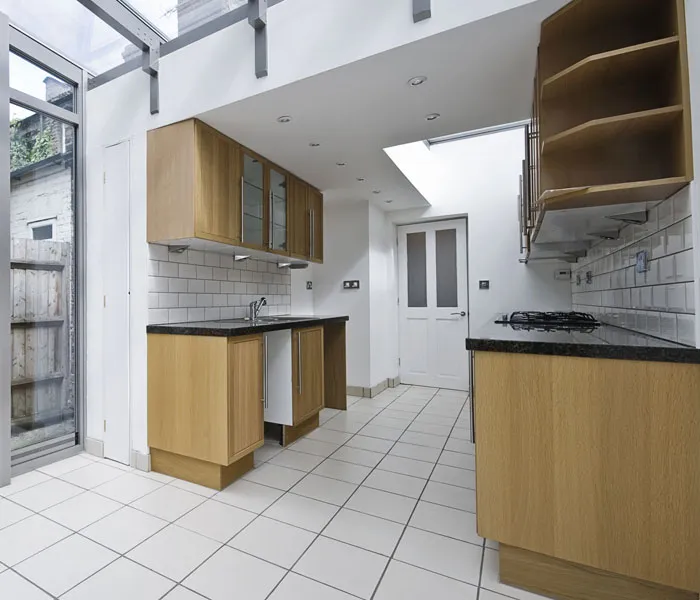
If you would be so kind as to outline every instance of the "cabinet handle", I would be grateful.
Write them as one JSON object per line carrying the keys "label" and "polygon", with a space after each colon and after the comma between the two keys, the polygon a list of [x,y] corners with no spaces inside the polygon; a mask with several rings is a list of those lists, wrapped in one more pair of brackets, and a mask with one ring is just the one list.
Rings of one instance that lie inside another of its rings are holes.
{"label": "cabinet handle", "polygon": [[313,240],[312,236],[313,236],[312,213],[313,212],[310,208],[308,213],[309,235],[309,257],[313,256]]}
{"label": "cabinet handle", "polygon": [[301,397],[303,388],[302,379],[302,363],[301,340],[301,334],[297,332],[297,339],[298,365],[297,363],[298,371],[298,386],[299,394]]}
{"label": "cabinet handle", "polygon": [[270,189],[269,196],[269,235],[268,248],[273,249],[273,193]]}
{"label": "cabinet handle", "polygon": [[244,240],[244,217],[245,213],[244,204],[244,176],[241,176],[241,180],[240,184],[241,190],[241,221],[240,225],[241,229],[241,242],[245,241]]}
{"label": "cabinet handle", "polygon": [[311,208],[310,215],[310,243],[311,249],[310,254],[311,258],[315,258],[315,210]]}
{"label": "cabinet handle", "polygon": [[266,334],[263,339],[264,339],[264,367],[263,374],[264,372],[263,389],[264,396],[263,399],[264,407],[268,408],[269,404],[268,403],[268,340]]}

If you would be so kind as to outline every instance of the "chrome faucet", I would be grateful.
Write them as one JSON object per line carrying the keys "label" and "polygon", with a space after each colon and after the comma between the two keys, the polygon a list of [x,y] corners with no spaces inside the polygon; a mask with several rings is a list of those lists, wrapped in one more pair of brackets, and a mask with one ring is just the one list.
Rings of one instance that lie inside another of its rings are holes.
{"label": "chrome faucet", "polygon": [[266,297],[262,297],[260,300],[254,301],[250,303],[249,308],[249,320],[254,321],[258,319],[261,310],[263,306],[267,305]]}

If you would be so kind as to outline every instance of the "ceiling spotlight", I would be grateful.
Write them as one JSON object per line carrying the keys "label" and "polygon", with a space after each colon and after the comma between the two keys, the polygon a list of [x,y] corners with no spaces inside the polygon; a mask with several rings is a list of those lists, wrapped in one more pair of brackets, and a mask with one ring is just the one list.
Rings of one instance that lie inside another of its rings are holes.
{"label": "ceiling spotlight", "polygon": [[309,145],[310,147],[315,148],[320,146],[320,143],[314,142],[309,143]]}
{"label": "ceiling spotlight", "polygon": [[438,113],[433,113],[429,114],[425,117],[427,121],[434,121],[440,118],[442,116]]}
{"label": "ceiling spotlight", "polygon": [[336,165],[340,167],[342,167],[346,166],[346,163],[344,162],[337,162]]}
{"label": "ceiling spotlight", "polygon": [[393,201],[393,199],[388,199],[384,201],[386,204],[391,204]]}
{"label": "ceiling spotlight", "polygon": [[364,182],[365,180],[366,179],[362,177],[358,177],[357,180],[359,182]]}
{"label": "ceiling spotlight", "polygon": [[421,85],[427,81],[427,77],[425,76],[417,76],[408,80],[408,84],[413,87],[416,87]]}
{"label": "ceiling spotlight", "polygon": [[292,121],[292,117],[287,115],[285,115],[278,117],[277,120],[278,123],[288,123]]}
{"label": "ceiling spotlight", "polygon": [[381,192],[381,190],[373,190],[372,193],[376,195],[380,194]]}

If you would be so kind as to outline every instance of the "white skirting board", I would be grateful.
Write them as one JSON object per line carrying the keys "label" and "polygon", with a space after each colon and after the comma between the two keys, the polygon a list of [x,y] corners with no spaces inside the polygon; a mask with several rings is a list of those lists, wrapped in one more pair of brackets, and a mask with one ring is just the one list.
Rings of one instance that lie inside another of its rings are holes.
{"label": "white skirting board", "polygon": [[[130,466],[135,469],[147,472],[150,472],[151,468],[151,459],[150,455],[132,450],[130,457]],[[104,458],[104,444],[102,440],[86,437],[84,447],[86,453],[96,456],[100,458]]]}

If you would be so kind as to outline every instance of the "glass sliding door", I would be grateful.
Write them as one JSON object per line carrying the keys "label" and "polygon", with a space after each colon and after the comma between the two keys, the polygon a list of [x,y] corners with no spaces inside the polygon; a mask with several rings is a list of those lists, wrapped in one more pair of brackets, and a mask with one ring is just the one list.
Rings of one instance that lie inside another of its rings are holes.
{"label": "glass sliding door", "polygon": [[2,172],[9,180],[9,220],[0,221],[0,237],[9,238],[9,248],[0,246],[1,267],[9,275],[9,323],[2,323],[2,335],[9,335],[9,385],[0,391],[0,398],[9,398],[9,434],[11,466],[29,465],[32,460],[73,449],[82,444],[80,432],[82,387],[80,378],[81,284],[79,275],[80,255],[80,218],[83,172],[81,130],[83,76],[76,76],[76,67],[66,61],[65,74],[55,69],[64,60],[17,31],[9,27],[9,81],[0,82],[9,92],[9,172]]}

